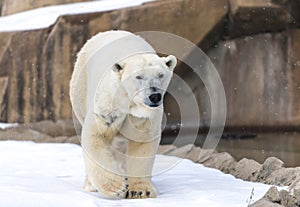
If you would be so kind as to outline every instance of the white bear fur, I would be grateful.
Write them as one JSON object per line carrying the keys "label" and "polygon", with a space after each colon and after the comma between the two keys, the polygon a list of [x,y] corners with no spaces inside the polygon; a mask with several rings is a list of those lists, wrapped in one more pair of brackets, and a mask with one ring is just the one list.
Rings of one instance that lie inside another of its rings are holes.
{"label": "white bear fur", "polygon": [[[74,113],[82,126],[81,140],[87,175],[84,188],[89,191],[96,191],[105,196],[115,198],[145,198],[157,196],[157,191],[151,180],[151,173],[155,155],[160,140],[163,106],[151,107],[145,103],[150,92],[149,86],[160,88],[163,95],[170,81],[177,59],[173,56],[159,57],[155,54],[137,54],[112,64],[112,68],[103,68],[99,65],[89,65],[88,61],[102,48],[116,40],[134,34],[124,31],[107,31],[94,36],[86,43],[78,54],[70,85],[70,97]],[[88,71],[94,71],[102,77],[97,86],[90,84],[93,77],[89,76]],[[116,48],[116,52],[121,49],[126,51],[126,48]],[[89,91],[94,91],[91,96]]]}

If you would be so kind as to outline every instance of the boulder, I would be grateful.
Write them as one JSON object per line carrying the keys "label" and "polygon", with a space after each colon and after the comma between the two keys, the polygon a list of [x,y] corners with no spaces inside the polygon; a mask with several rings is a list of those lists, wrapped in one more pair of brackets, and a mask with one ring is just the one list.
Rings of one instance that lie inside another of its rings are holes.
{"label": "boulder", "polygon": [[80,145],[81,144],[81,140],[79,136],[71,136],[73,137],[68,137],[66,141],[66,143],[71,143]]}
{"label": "boulder", "polygon": [[251,181],[255,181],[256,177],[256,173],[258,172],[261,167],[261,164],[253,160],[245,158],[244,158],[235,164],[234,168],[231,173],[233,175],[238,178],[245,180]]}
{"label": "boulder", "polygon": [[74,128],[70,120],[62,120],[55,122],[46,120],[40,122],[28,124],[22,124],[9,128],[0,130],[0,140],[11,140],[28,141],[54,143],[67,143],[80,144],[80,137],[76,135]]}
{"label": "boulder", "polygon": [[267,192],[264,196],[264,198],[274,203],[280,203],[281,201],[280,193],[279,192],[275,186],[272,186]]}
{"label": "boulder", "polygon": [[249,207],[283,207],[283,206],[277,203],[274,203],[264,198],[260,199],[254,203],[249,205]]}
{"label": "boulder", "polygon": [[282,190],[278,193],[280,193],[281,201],[281,205],[285,207],[295,207],[300,205],[297,205],[296,198],[289,193],[289,192],[285,190]]}
{"label": "boulder", "polygon": [[188,145],[183,146],[179,148],[177,148],[172,145],[168,145],[166,146],[170,146],[164,150],[165,154],[164,152],[165,155],[181,157],[182,158],[188,159],[194,162],[199,162],[200,158],[200,154],[202,151],[203,150],[199,147],[197,147],[192,144],[188,144]]}
{"label": "boulder", "polygon": [[216,153],[211,155],[209,159],[202,163],[204,166],[218,169],[226,173],[230,173],[234,167],[235,167],[236,163],[235,159],[229,154],[225,152],[221,153]]}
{"label": "boulder", "polygon": [[[46,29],[22,32],[0,33],[0,43],[3,41],[0,52],[0,76],[9,76],[9,82],[7,90],[8,97],[4,100],[7,107],[0,121],[17,122],[25,122],[27,123],[44,120],[49,120],[70,119],[72,115],[68,94],[69,88],[69,82],[77,53],[87,40],[98,32],[114,29],[119,29],[128,30],[132,32],[143,31],[152,31],[154,30],[168,32],[182,36],[197,44],[202,42],[215,28],[222,29],[216,33],[221,36],[224,28],[216,26],[225,21],[228,9],[227,0],[178,0],[174,1],[167,0],[151,2],[140,6],[111,11],[88,14],[68,15],[60,17],[54,25]],[[211,45],[216,41],[214,40]]]}
{"label": "boulder", "polygon": [[171,156],[175,156],[183,158],[187,158],[186,157],[188,154],[189,153],[191,152],[194,146],[193,144],[189,144],[184,146],[183,146],[176,149],[168,153],[167,155]]}
{"label": "boulder", "polygon": [[293,188],[292,186],[297,186],[297,182],[299,182],[300,178],[300,167],[295,167],[297,168],[280,168],[276,170],[275,170],[264,180],[266,184],[267,183],[277,185],[291,186],[291,188]]}
{"label": "boulder", "polygon": [[60,137],[55,137],[51,139],[45,141],[48,141],[46,142],[61,143],[69,143],[81,145],[80,138],[76,136],[69,137],[65,136],[58,136]]}
{"label": "boulder", "polygon": [[289,190],[290,189],[292,194],[298,199],[298,203],[300,204],[300,178],[296,178],[298,179],[295,179],[293,183],[289,186]]}
{"label": "boulder", "polygon": [[177,147],[173,145],[159,145],[158,149],[157,154],[160,154],[167,155],[176,149],[177,149]]}
{"label": "boulder", "polygon": [[250,207],[275,207],[279,206],[286,207],[295,207],[299,206],[297,202],[297,198],[290,194],[288,191],[284,190],[278,191],[276,187],[275,188],[274,186],[270,188],[264,196],[264,197],[253,204],[250,205]]}
{"label": "boulder", "polygon": [[200,158],[201,151],[204,150],[199,147],[195,147],[195,145],[191,150],[186,156],[185,158],[194,161],[192,162],[197,162],[195,163],[199,162]]}
{"label": "boulder", "polygon": [[18,130],[11,128],[9,129],[4,131],[0,131],[0,140],[12,140],[25,141],[44,142],[51,142],[51,141],[53,138],[54,137],[29,129],[22,128],[24,129],[18,128]]}
{"label": "boulder", "polygon": [[34,130],[48,135],[54,137],[62,136],[66,136],[68,137],[76,135],[76,132],[74,128],[73,121],[71,120],[59,120],[55,122],[54,122],[50,120],[45,120],[43,121],[34,123],[26,124],[22,127],[27,127]]}
{"label": "boulder", "polygon": [[[89,0],[44,0],[40,1],[32,0],[22,0],[22,2],[7,0],[0,0],[0,9],[2,16],[10,15],[16,13],[32,9],[46,6],[55,5],[73,3],[78,2],[91,1]],[[1,6],[2,4],[2,8]]]}
{"label": "boulder", "polygon": [[293,189],[292,194],[295,198],[296,203],[299,207],[300,205],[300,184],[299,180],[296,188],[297,189]]}
{"label": "boulder", "polygon": [[283,167],[284,163],[282,161],[275,157],[270,157],[265,160],[265,161],[258,171],[256,175],[256,180],[260,182],[266,182],[266,180],[273,172],[274,174],[276,170],[283,169]]}
{"label": "boulder", "polygon": [[79,144],[80,139],[76,135],[76,134],[72,120],[61,120],[54,122],[50,120],[45,120],[43,121],[34,123],[24,124],[20,124],[6,129],[0,130],[0,140],[23,140],[39,142],[43,142],[72,143]]}

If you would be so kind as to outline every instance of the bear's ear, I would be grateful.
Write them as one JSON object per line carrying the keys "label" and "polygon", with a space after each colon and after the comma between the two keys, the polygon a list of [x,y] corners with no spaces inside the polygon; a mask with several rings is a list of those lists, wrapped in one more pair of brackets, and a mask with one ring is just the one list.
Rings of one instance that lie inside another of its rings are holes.
{"label": "bear's ear", "polygon": [[119,71],[123,70],[123,66],[120,65],[122,64],[117,63],[113,65],[112,70],[115,72],[121,72]]}
{"label": "bear's ear", "polygon": [[167,67],[172,71],[173,71],[177,63],[177,60],[175,56],[171,55],[170,55],[166,57],[161,58],[164,60],[164,61]]}

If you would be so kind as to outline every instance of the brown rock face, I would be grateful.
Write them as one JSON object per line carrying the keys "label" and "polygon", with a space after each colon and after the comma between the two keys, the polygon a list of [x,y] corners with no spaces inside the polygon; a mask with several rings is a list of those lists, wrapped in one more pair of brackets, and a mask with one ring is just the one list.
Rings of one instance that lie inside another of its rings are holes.
{"label": "brown rock face", "polygon": [[10,15],[16,13],[32,9],[41,7],[53,5],[64,4],[79,2],[90,1],[88,0],[44,0],[40,1],[34,0],[22,0],[22,2],[18,1],[4,0],[0,0],[0,9],[2,16]]}
{"label": "brown rock face", "polygon": [[282,33],[268,34],[263,34],[227,41],[219,42],[217,47],[210,50],[208,54],[219,72],[225,89],[227,100],[227,121],[226,125],[229,127],[258,127],[265,128],[278,126],[285,127],[295,127],[300,124],[300,110],[299,106],[300,98],[300,78],[300,48],[299,40],[300,36],[300,30],[293,30]]}
{"label": "brown rock face", "polygon": [[[83,43],[83,39],[87,40],[87,36],[81,36],[76,29],[79,29],[74,25],[74,31],[79,37],[74,39],[77,45],[71,44],[70,39],[74,37],[70,35],[69,27],[65,26],[65,32],[57,33],[63,29],[61,23],[52,28],[34,31],[11,33],[1,33],[0,36],[6,37],[8,44],[6,44],[0,61],[1,75],[8,75],[9,81],[7,92],[8,95],[6,100],[7,110],[2,112],[1,117],[7,117],[2,121],[19,122],[25,122],[49,119],[54,119],[58,117],[71,117],[71,110],[68,95],[68,87],[73,64],[75,60],[75,55],[79,48]],[[61,39],[56,37],[61,35]]]}
{"label": "brown rock face", "polygon": [[6,117],[0,120],[0,121],[19,122],[31,122],[49,119],[55,120],[62,119],[71,118],[72,114],[68,95],[69,87],[69,81],[71,76],[76,55],[79,50],[87,40],[96,33],[112,29],[119,29],[128,30],[132,32],[154,30],[169,32],[177,34],[190,40],[196,43],[201,42],[220,22],[224,22],[228,9],[226,0],[207,0],[203,1],[193,0],[178,0],[174,1],[165,0],[150,3],[140,6],[109,12],[60,17],[56,24],[50,28],[32,31],[9,33],[0,33],[0,76],[9,76],[7,91],[8,96],[5,100],[8,109],[2,112],[1,117]]}
{"label": "brown rock face", "polygon": [[0,16],[2,16],[2,8],[3,0],[0,0]]}
{"label": "brown rock face", "polygon": [[[4,113],[2,112],[5,111],[5,104],[4,104],[6,96],[6,91],[8,83],[8,77],[0,77],[0,115]],[[4,118],[3,116],[2,118]]]}

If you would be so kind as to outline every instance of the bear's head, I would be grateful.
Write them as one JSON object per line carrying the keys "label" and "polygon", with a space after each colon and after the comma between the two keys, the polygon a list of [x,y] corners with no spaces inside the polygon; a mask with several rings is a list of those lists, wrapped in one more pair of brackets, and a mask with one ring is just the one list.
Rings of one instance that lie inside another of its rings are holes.
{"label": "bear's head", "polygon": [[176,58],[172,55],[165,57],[160,57],[155,54],[144,54],[140,55],[135,55],[117,63],[113,67],[113,71],[118,74],[118,75],[123,87],[130,98],[132,104],[145,107],[149,109],[158,107],[162,105],[164,93],[165,93],[170,82],[175,67],[177,62]]}

